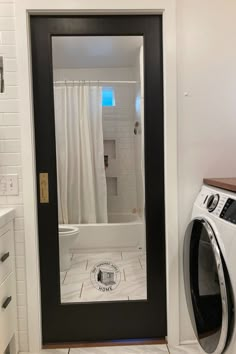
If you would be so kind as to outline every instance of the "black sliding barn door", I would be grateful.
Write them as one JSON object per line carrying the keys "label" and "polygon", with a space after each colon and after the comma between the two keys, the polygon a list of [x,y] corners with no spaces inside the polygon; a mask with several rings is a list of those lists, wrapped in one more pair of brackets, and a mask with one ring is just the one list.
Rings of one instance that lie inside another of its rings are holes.
{"label": "black sliding barn door", "polygon": [[[43,344],[88,341],[95,341],[150,338],[163,338],[167,335],[166,312],[166,284],[165,239],[164,189],[164,139],[163,102],[162,17],[158,15],[112,16],[31,16],[30,24],[31,32],[35,137],[38,192],[38,215],[42,316],[42,330]],[[52,36],[143,36],[144,52],[144,96],[145,188],[146,236],[147,260],[147,300],[80,303],[61,303],[60,294],[59,246],[58,231],[58,208],[55,130],[53,89],[52,44]],[[48,173],[49,195],[48,203],[41,201],[39,185],[41,173]]]}

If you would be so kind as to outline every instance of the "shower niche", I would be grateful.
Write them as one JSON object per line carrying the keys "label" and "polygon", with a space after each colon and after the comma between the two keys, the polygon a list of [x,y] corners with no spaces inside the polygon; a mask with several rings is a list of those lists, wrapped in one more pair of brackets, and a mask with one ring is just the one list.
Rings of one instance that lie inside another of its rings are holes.
{"label": "shower niche", "polygon": [[116,159],[116,141],[114,140],[104,140],[104,156],[108,156],[109,161],[111,159]]}
{"label": "shower niche", "polygon": [[[59,231],[60,260],[61,268],[61,303],[75,302],[127,300],[147,298],[146,273],[144,190],[144,156],[142,136],[134,134],[135,123],[143,127],[142,107],[143,103],[142,91],[143,71],[143,36],[73,37],[52,36],[55,126],[56,134],[57,182],[59,230],[68,230],[67,234]],[[71,261],[65,265],[62,260],[69,257]],[[77,234],[73,233],[74,227],[78,230]],[[106,284],[101,280],[106,278]]]}

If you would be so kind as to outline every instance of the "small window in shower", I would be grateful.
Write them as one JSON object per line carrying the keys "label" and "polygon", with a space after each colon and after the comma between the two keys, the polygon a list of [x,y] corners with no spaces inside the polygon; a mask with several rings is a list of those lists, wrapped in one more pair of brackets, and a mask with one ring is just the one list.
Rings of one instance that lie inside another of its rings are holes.
{"label": "small window in shower", "polygon": [[105,107],[111,107],[115,106],[115,96],[114,89],[111,87],[103,87],[102,90],[102,106]]}

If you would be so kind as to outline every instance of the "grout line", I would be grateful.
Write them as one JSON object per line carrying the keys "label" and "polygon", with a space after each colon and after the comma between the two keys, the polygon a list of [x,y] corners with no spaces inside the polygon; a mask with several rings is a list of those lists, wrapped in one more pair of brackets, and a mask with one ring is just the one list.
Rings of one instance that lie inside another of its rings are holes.
{"label": "grout line", "polygon": [[169,348],[168,344],[166,344],[167,349],[169,354],[171,354]]}
{"label": "grout line", "polygon": [[84,285],[84,283],[82,283],[80,294],[79,298],[80,297],[81,298],[82,297],[82,293]]}
{"label": "grout line", "polygon": [[66,270],[65,275],[63,279],[62,284],[64,284],[66,277],[68,272]]}
{"label": "grout line", "polygon": [[139,262],[141,267],[141,269],[143,269],[140,257],[138,257]]}
{"label": "grout line", "polygon": [[86,265],[85,269],[87,272],[88,268],[88,264],[89,260],[88,259]]}
{"label": "grout line", "polygon": [[126,281],[126,277],[125,270],[123,268],[124,280],[125,281]]}
{"label": "grout line", "polygon": [[68,349],[68,354],[70,354],[71,348]]}

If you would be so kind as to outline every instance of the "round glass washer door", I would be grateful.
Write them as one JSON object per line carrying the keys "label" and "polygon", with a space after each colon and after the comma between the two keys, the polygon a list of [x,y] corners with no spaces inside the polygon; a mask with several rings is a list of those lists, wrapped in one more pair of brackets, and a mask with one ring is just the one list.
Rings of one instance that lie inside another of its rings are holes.
{"label": "round glass washer door", "polygon": [[202,218],[195,218],[189,225],[186,231],[184,245],[184,277],[186,298],[191,320],[195,334],[201,346],[206,353],[221,354],[226,347],[229,330],[229,325],[231,316],[230,285],[228,274],[213,230],[208,221]]}

